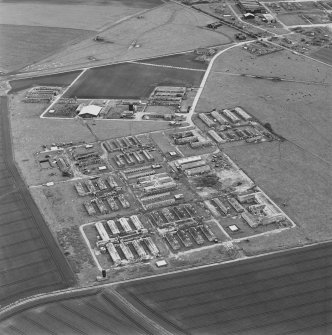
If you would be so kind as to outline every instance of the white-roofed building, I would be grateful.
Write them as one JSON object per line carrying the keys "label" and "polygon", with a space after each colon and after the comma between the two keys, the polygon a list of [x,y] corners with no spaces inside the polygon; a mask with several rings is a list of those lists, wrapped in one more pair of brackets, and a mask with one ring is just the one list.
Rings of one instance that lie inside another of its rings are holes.
{"label": "white-roofed building", "polygon": [[91,105],[87,105],[89,106],[83,106],[80,111],[78,115],[82,117],[94,117],[98,116],[102,108],[101,106]]}

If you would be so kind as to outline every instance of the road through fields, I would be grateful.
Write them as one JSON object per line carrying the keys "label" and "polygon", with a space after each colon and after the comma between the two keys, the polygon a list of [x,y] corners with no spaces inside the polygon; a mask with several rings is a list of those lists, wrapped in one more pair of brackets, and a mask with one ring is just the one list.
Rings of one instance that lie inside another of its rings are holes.
{"label": "road through fields", "polygon": [[67,287],[74,283],[74,277],[69,266],[57,245],[29,192],[19,174],[13,160],[11,145],[10,124],[7,106],[7,97],[2,96],[0,103],[0,196],[0,306],[33,294]]}

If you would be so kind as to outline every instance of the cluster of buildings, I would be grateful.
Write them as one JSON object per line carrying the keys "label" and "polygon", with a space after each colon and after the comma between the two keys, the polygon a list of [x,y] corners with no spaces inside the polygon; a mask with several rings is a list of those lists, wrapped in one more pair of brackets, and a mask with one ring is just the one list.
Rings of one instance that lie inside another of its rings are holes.
{"label": "cluster of buildings", "polygon": [[38,87],[34,87],[28,91],[24,99],[23,98],[23,102],[30,103],[48,103],[56,97],[61,92],[62,88],[60,87],[39,86]]}
{"label": "cluster of buildings", "polygon": [[182,158],[175,161],[174,163],[176,168],[180,171],[184,171],[184,173],[188,176],[192,176],[199,175],[207,173],[209,173],[211,170],[210,166],[207,163],[202,157],[198,155],[199,156],[194,156]]}
{"label": "cluster of buildings", "polygon": [[147,216],[152,225],[156,227],[167,243],[166,244],[170,247],[172,251],[178,251],[182,248],[192,248],[196,246],[201,246],[209,242],[215,242],[218,240],[207,224],[197,222],[195,217],[199,217],[198,212],[192,204],[177,205],[179,206],[166,207],[149,213]]}
{"label": "cluster of buildings", "polygon": [[98,239],[96,244],[101,253],[108,253],[112,260],[114,266],[141,261],[148,260],[159,256],[160,253],[158,248],[152,239],[147,229],[145,229],[138,215],[131,215],[130,218],[121,217],[117,220],[107,220],[106,222],[100,221],[94,224],[98,234]]}
{"label": "cluster of buildings", "polygon": [[181,108],[181,103],[186,93],[186,89],[187,88],[183,87],[159,86],[161,87],[156,87],[149,99],[149,104],[151,105],[166,106],[173,106],[177,108]]}
{"label": "cluster of buildings", "polygon": [[203,137],[198,135],[192,131],[183,131],[171,135],[174,141],[174,144],[179,145],[184,145],[189,144],[191,148],[198,148],[211,146],[213,144],[212,141],[201,138]]}

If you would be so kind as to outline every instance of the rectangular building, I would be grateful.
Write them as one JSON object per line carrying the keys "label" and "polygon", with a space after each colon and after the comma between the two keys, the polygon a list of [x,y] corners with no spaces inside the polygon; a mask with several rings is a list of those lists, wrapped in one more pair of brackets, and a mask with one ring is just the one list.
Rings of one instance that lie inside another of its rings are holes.
{"label": "rectangular building", "polygon": [[211,114],[211,116],[215,119],[221,124],[227,124],[229,123],[227,119],[225,118],[220,114],[219,113],[218,111],[212,111]]}
{"label": "rectangular building", "polygon": [[228,117],[232,122],[232,123],[236,123],[240,122],[240,119],[233,113],[229,110],[228,109],[224,109],[223,111],[224,115]]}
{"label": "rectangular building", "polygon": [[220,144],[221,143],[225,143],[226,141],[221,138],[216,132],[217,131],[211,130],[209,130],[208,133],[210,137],[218,143]]}
{"label": "rectangular building", "polygon": [[242,205],[234,198],[229,198],[227,199],[230,204],[236,211],[236,212],[240,213],[244,211],[244,209]]}
{"label": "rectangular building", "polygon": [[234,109],[237,114],[246,121],[253,119],[251,118],[253,117],[246,112],[240,107],[235,107]]}
{"label": "rectangular building", "polygon": [[198,116],[205,124],[209,127],[215,126],[215,122],[208,117],[205,113],[199,113]]}
{"label": "rectangular building", "polygon": [[136,215],[131,215],[130,218],[132,222],[136,229],[136,230],[140,230],[144,228],[138,216]]}
{"label": "rectangular building", "polygon": [[102,222],[98,221],[100,222],[95,223],[95,226],[102,241],[105,242],[109,241],[110,239],[108,233],[106,231],[104,226]]}
{"label": "rectangular building", "polygon": [[121,258],[118,253],[115,247],[112,243],[108,243],[106,246],[108,252],[111,258],[115,265],[117,265],[121,264]]}
{"label": "rectangular building", "polygon": [[186,171],[186,174],[189,176],[197,175],[209,172],[211,170],[210,166],[206,165],[204,166],[202,166],[195,168],[190,169]]}
{"label": "rectangular building", "polygon": [[151,237],[146,237],[148,238],[144,238],[143,240],[146,245],[153,256],[157,256],[159,253],[159,251],[157,247],[152,240]]}
{"label": "rectangular building", "polygon": [[128,233],[132,231],[132,229],[128,221],[129,220],[123,217],[119,219],[119,221],[125,233]]}
{"label": "rectangular building", "polygon": [[119,235],[120,233],[120,231],[116,224],[117,223],[113,220],[109,220],[108,219],[107,224],[113,236],[114,235]]}
{"label": "rectangular building", "polygon": [[180,165],[192,162],[198,161],[202,159],[202,157],[200,156],[190,156],[192,157],[187,157],[180,159],[177,160],[177,163]]}

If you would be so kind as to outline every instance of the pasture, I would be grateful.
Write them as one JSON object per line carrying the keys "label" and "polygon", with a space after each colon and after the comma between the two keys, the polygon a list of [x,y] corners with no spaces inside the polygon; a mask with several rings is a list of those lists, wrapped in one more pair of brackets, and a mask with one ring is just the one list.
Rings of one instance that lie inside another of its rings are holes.
{"label": "pasture", "polygon": [[153,7],[163,3],[159,0],[140,0],[130,1],[132,0],[120,1],[116,0],[110,1],[97,0],[91,1],[83,0],[65,1],[67,0],[37,1],[33,0],[14,1],[0,1],[0,23],[5,24],[35,26],[67,28],[93,30],[98,30],[110,24],[113,24],[123,18]]}
{"label": "pasture", "polygon": [[212,18],[175,3],[166,3],[165,5],[155,8],[150,11],[145,13],[139,18],[135,16],[118,24],[111,26],[99,34],[103,38],[110,43],[97,43],[91,39],[87,39],[56,54],[36,64],[35,68],[42,66],[51,69],[55,67],[54,63],[64,68],[75,65],[83,67],[100,65],[129,60],[146,59],[144,58],[163,56],[184,51],[191,51],[199,47],[222,45],[231,43],[231,38],[210,30],[201,28],[214,21]]}
{"label": "pasture", "polygon": [[66,29],[43,27],[36,27],[21,25],[7,25],[2,24],[0,27],[0,43],[1,47],[0,58],[0,71],[7,72],[19,69],[27,65],[37,62],[46,57],[56,52],[60,51],[60,49],[70,45],[73,41],[91,36],[91,31],[74,29]]}
{"label": "pasture", "polygon": [[183,70],[138,64],[130,63],[124,63],[122,64],[114,65],[90,69],[84,73],[72,87],[66,93],[66,97],[91,98],[120,98],[147,98],[156,86],[178,86],[195,87],[199,86],[201,80],[204,74],[202,71],[195,71]]}

